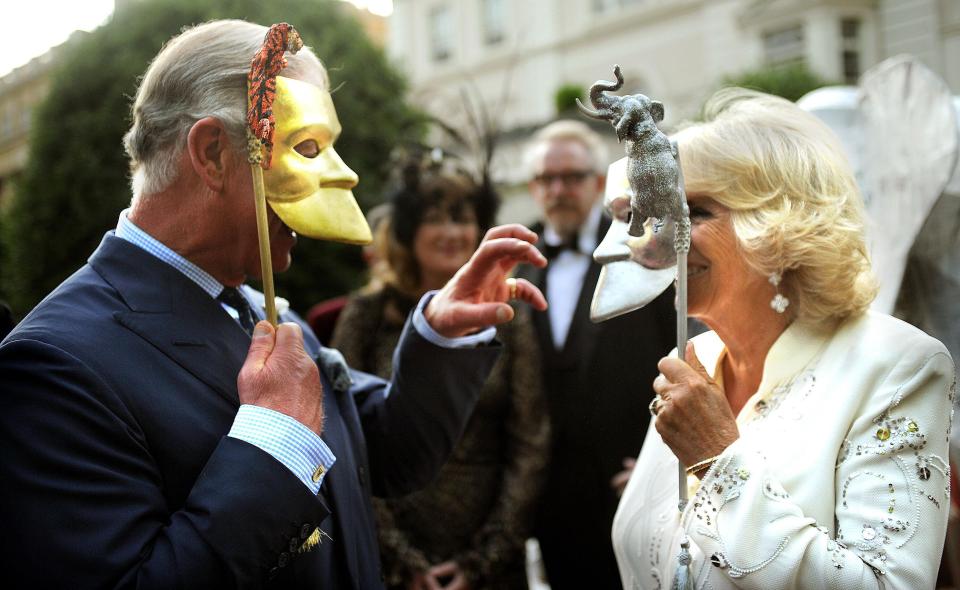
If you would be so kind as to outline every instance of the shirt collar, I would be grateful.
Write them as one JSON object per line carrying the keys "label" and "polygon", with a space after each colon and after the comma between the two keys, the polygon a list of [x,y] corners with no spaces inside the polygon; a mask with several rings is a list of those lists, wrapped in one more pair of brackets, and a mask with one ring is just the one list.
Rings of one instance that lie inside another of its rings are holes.
{"label": "shirt collar", "polygon": [[[592,254],[597,245],[597,235],[602,214],[602,208],[598,202],[591,209],[587,217],[579,230],[579,235],[577,247],[580,253]],[[545,223],[543,238],[546,245],[558,245],[563,241],[559,235],[549,223]]]}
{"label": "shirt collar", "polygon": [[223,289],[223,285],[208,273],[171,249],[132,222],[128,217],[129,209],[125,209],[120,214],[115,235],[146,251],[177,270],[194,282],[213,298],[217,297]]}

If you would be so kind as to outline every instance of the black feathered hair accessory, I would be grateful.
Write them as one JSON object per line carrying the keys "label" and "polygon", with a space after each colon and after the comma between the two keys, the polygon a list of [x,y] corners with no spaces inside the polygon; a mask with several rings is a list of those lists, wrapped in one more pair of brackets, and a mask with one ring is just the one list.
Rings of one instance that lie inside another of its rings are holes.
{"label": "black feathered hair accessory", "polygon": [[[395,188],[387,198],[393,205],[393,236],[401,243],[409,247],[426,211],[437,206],[444,207],[453,220],[462,215],[466,207],[472,208],[482,235],[494,224],[501,200],[491,180],[490,170],[499,132],[497,123],[484,103],[476,98],[480,93],[475,89],[461,88],[461,102],[466,124],[459,126],[451,125],[436,117],[431,117],[430,122],[443,132],[457,150],[466,153],[475,164],[475,172],[471,173],[462,158],[441,148],[422,145],[409,145],[396,151],[391,161]],[[493,112],[503,112],[499,107]]]}
{"label": "black feathered hair accessory", "polygon": [[424,213],[437,208],[455,222],[469,219],[472,213],[483,235],[494,223],[500,199],[488,175],[484,174],[479,181],[468,170],[460,158],[437,147],[414,145],[398,149],[394,155],[392,168],[395,172],[394,189],[387,197],[392,206],[392,230],[395,240],[410,248],[417,230],[423,221]]}

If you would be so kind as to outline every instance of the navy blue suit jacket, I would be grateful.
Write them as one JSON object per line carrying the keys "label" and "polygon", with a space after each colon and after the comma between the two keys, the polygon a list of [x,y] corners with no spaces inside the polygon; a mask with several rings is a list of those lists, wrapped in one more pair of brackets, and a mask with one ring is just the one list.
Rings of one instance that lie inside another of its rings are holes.
{"label": "navy blue suit jacket", "polygon": [[[347,369],[335,352],[322,348],[305,326],[306,346],[320,363],[326,416],[323,438],[337,457],[318,497],[273,457],[253,445],[226,436],[239,406],[236,379],[249,347],[249,337],[216,301],[178,271],[135,246],[109,233],[87,264],[49,295],[0,345],[0,515],[4,580],[25,586],[67,588],[120,587],[160,588],[287,587],[370,589],[382,586],[371,495],[400,495],[416,489],[434,477],[462,430],[500,347],[460,350],[439,348],[419,336],[409,323],[396,353],[392,383]],[[317,525],[331,537],[306,555],[295,552],[301,542]]]}

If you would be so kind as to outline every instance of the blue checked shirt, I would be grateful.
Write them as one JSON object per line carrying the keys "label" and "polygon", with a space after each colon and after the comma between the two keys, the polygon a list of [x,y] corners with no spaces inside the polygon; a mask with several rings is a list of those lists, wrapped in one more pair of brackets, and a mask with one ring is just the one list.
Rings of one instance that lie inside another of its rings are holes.
{"label": "blue checked shirt", "polygon": [[[240,407],[228,436],[242,440],[263,450],[287,467],[315,494],[319,492],[324,477],[337,459],[320,437],[300,422],[284,414],[258,406],[245,404]],[[116,230],[116,236],[138,246],[179,271],[194,282],[215,300],[224,287],[216,279],[151,236],[129,220],[128,209],[121,212]],[[425,319],[423,311],[435,292],[431,291],[422,297],[413,316],[413,326],[421,336],[438,346],[450,348],[465,348],[488,344],[496,335],[496,328],[490,327],[478,333],[458,338],[447,338],[436,332]],[[224,310],[236,321],[239,316],[237,311],[228,305],[220,303]],[[254,314],[260,314],[260,306],[251,304]]]}

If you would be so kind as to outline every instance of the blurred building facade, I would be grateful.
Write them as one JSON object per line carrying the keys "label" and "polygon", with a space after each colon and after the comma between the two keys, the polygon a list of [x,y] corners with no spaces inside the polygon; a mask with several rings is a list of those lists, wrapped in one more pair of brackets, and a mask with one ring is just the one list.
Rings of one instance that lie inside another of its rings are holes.
{"label": "blurred building facade", "polygon": [[[767,66],[802,61],[815,73],[836,83],[854,83],[865,70],[888,57],[902,53],[913,53],[947,81],[954,93],[960,93],[960,0],[525,0],[394,0],[387,51],[411,79],[411,99],[430,113],[462,128],[462,93],[464,89],[489,107],[505,134],[494,169],[498,181],[516,187],[526,176],[520,155],[523,139],[534,129],[556,118],[555,95],[564,84],[586,87],[598,79],[613,79],[612,64],[620,63],[627,83],[621,93],[641,92],[662,101],[667,106],[667,125],[696,114],[706,97],[719,87],[724,77]],[[610,135],[613,155],[621,153]]]}
{"label": "blurred building facade", "polygon": [[[74,32],[67,41],[6,74],[0,77],[0,216],[11,201],[15,184],[19,175],[26,165],[29,151],[29,134],[34,111],[47,95],[52,75],[56,67],[58,58],[87,33],[81,30]],[[387,39],[387,19],[343,1],[340,8],[357,19],[368,36],[377,46],[384,47]],[[126,4],[145,0],[114,0],[115,9]]]}
{"label": "blurred building facade", "polygon": [[82,31],[75,31],[67,41],[44,54],[33,59],[0,78],[0,214],[12,198],[13,186],[20,172],[26,165],[29,149],[29,133],[35,108],[47,95],[52,73],[56,66],[57,58],[66,51],[86,33]]}

